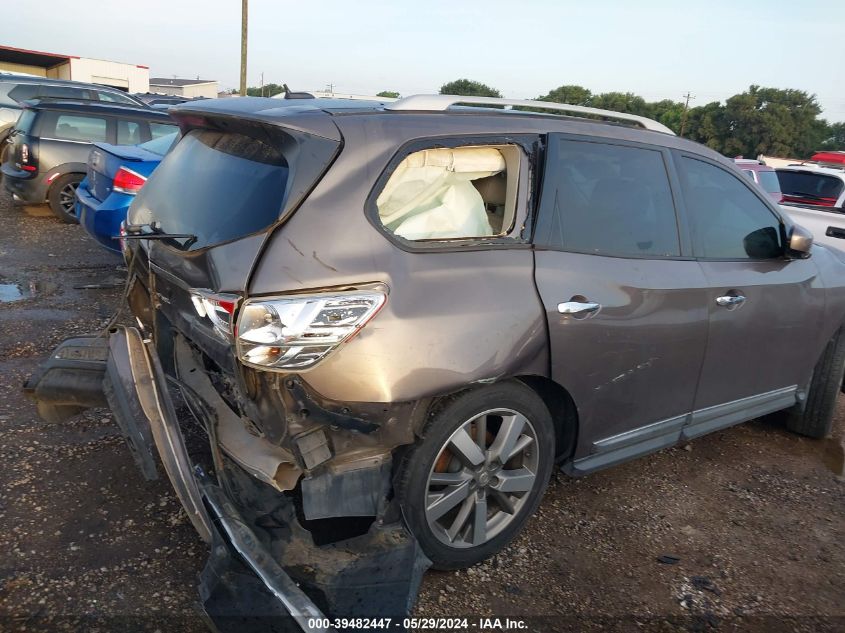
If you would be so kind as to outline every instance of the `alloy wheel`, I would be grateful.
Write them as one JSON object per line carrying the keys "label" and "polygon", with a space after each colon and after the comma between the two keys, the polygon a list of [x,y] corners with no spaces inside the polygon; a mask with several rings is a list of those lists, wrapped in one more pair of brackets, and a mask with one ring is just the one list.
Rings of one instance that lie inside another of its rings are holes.
{"label": "alloy wheel", "polygon": [[454,548],[466,548],[481,545],[502,532],[520,513],[537,481],[539,458],[536,432],[528,418],[516,411],[508,409],[496,409],[483,412],[464,422],[448,439],[439,452],[429,472],[425,508],[426,519],[434,535],[442,542]]}
{"label": "alloy wheel", "polygon": [[68,215],[75,216],[75,212],[76,190],[79,185],[79,182],[72,182],[64,186],[59,193],[59,203],[63,211]]}

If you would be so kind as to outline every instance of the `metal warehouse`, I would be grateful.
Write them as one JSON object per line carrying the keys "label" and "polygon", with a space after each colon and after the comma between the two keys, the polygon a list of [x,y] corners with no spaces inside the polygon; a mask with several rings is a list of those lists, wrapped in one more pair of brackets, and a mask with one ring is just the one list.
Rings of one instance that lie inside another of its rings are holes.
{"label": "metal warehouse", "polygon": [[56,79],[63,79],[111,86],[132,93],[143,93],[149,91],[149,67],[142,65],[125,63],[23,49],[0,45],[0,71],[22,73]]}

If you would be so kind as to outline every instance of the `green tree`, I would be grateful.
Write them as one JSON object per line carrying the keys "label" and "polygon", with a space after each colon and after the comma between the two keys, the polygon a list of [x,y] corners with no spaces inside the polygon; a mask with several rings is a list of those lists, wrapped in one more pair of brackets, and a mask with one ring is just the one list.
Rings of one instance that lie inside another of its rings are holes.
{"label": "green tree", "polygon": [[643,98],[632,93],[610,92],[592,96],[589,106],[618,112],[634,114],[642,116],[650,116],[649,106]]}
{"label": "green tree", "polygon": [[[660,101],[647,104],[648,117],[656,120],[673,130],[676,134],[680,134],[681,125],[683,118],[684,104],[667,99]],[[689,120],[686,126],[688,130]]]}
{"label": "green tree", "polygon": [[382,91],[376,94],[376,96],[380,97],[391,98],[398,98],[400,97],[400,93],[395,91]]}
{"label": "green tree", "polygon": [[562,85],[552,90],[547,94],[536,98],[539,100],[572,105],[587,106],[591,105],[592,94],[590,90],[578,85]]}
{"label": "green tree", "polygon": [[799,90],[768,88],[751,85],[748,91],[729,98],[725,105],[725,126],[722,152],[727,156],[740,155],[752,157],[762,154],[803,158],[809,157],[825,136],[827,125],[817,117],[822,112],[815,96]]}
{"label": "green tree", "polygon": [[440,94],[470,96],[479,96],[501,98],[501,93],[496,89],[479,82],[467,79],[460,79],[443,84],[440,89]]}
{"label": "green tree", "polygon": [[725,117],[724,113],[725,109],[720,102],[711,102],[705,105],[689,109],[685,133],[686,137],[706,145],[715,151],[722,152],[726,131]]}
{"label": "green tree", "polygon": [[828,151],[845,151],[845,122],[834,123],[828,125],[825,121],[826,128],[824,138],[816,149]]}
{"label": "green tree", "polygon": [[283,86],[274,83],[264,84],[264,87],[247,87],[247,96],[261,96],[270,97],[284,92]]}

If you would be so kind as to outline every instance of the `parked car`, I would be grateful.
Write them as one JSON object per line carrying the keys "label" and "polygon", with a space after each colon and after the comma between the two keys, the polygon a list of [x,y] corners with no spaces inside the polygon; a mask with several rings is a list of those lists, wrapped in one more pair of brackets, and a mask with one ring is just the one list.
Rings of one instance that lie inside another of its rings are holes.
{"label": "parked car", "polygon": [[776,172],[783,195],[783,203],[794,205],[808,205],[816,207],[845,209],[845,167],[824,166],[813,163],[803,163],[803,164],[777,168]]}
{"label": "parked car", "polygon": [[758,184],[772,199],[776,203],[780,203],[783,197],[777,175],[774,168],[766,165],[755,159],[733,159],[737,165],[749,179]]}
{"label": "parked car", "polygon": [[[374,616],[405,611],[427,564],[450,570],[470,566],[502,550],[537,508],[554,467],[577,477],[773,412],[783,411],[788,428],[813,438],[827,435],[845,370],[845,255],[817,245],[728,159],[644,117],[545,102],[439,95],[407,97],[388,104],[357,101],[234,99],[183,104],[170,110],[184,133],[130,207],[125,228],[128,302],[140,325],[64,341],[25,386],[44,418],[56,422],[89,406],[110,406],[144,475],[155,477],[157,451],[189,517],[214,552],[201,579],[206,609],[257,585],[267,588],[248,609],[298,615]],[[210,457],[186,450],[180,424],[194,424],[172,405],[177,390],[207,435]],[[570,117],[521,111],[518,107],[552,109]]]}
{"label": "parked car", "polygon": [[76,204],[75,213],[80,223],[95,240],[108,249],[117,252],[122,251],[118,240],[121,224],[125,221],[128,208],[135,196],[178,138],[178,132],[173,132],[138,145],[118,146],[105,143],[95,143],[94,148],[89,154],[87,174],[76,190]]}
{"label": "parked car", "polygon": [[75,207],[75,189],[86,174],[88,156],[95,142],[105,142],[117,145],[132,145],[175,132],[178,128],[168,114],[144,107],[134,107],[99,103],[45,99],[27,102],[15,127],[8,140],[10,144],[2,167],[3,179],[6,189],[23,201],[33,204],[48,202],[53,213],[65,222],[76,222]]}
{"label": "parked car", "polygon": [[845,251],[845,212],[830,208],[807,205],[781,205],[782,212],[793,222],[802,226],[813,234],[815,242],[823,245]]}
{"label": "parked car", "polygon": [[20,74],[0,72],[0,148],[2,148],[5,140],[21,113],[24,101],[42,98],[55,98],[94,101],[135,106],[145,106],[143,101],[116,88],[67,80],[59,80]]}

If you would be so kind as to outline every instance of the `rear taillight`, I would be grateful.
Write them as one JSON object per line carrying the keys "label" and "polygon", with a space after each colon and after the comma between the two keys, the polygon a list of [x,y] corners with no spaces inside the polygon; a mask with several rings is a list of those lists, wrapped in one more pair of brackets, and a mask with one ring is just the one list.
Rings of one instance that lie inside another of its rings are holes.
{"label": "rear taillight", "polygon": [[28,144],[22,143],[20,146],[20,153],[21,161],[20,166],[22,170],[30,172],[36,171],[37,167],[28,163],[30,163],[30,149]]}
{"label": "rear taillight", "polygon": [[143,187],[147,179],[139,174],[125,167],[121,167],[115,175],[113,183],[113,190],[117,192],[134,195]]}
{"label": "rear taillight", "polygon": [[125,221],[121,221],[119,229],[119,243],[121,252],[126,256],[128,247],[127,240],[123,239],[128,233],[125,225]]}
{"label": "rear taillight", "polygon": [[798,195],[794,196],[787,194],[783,194],[782,198],[782,202],[791,203],[808,204],[816,206],[832,207],[836,205],[837,198],[829,197],[819,197],[809,198],[805,196]]}
{"label": "rear taillight", "polygon": [[226,294],[216,294],[206,290],[191,290],[191,296],[192,302],[197,313],[200,317],[209,319],[215,332],[227,341],[231,341],[233,334],[233,316],[240,298],[238,295]]}
{"label": "rear taillight", "polygon": [[375,316],[387,300],[384,292],[356,290],[329,294],[295,295],[270,299],[247,300],[240,312],[236,332],[238,356],[245,364],[263,369],[286,370],[303,370],[312,367],[356,334]]}

